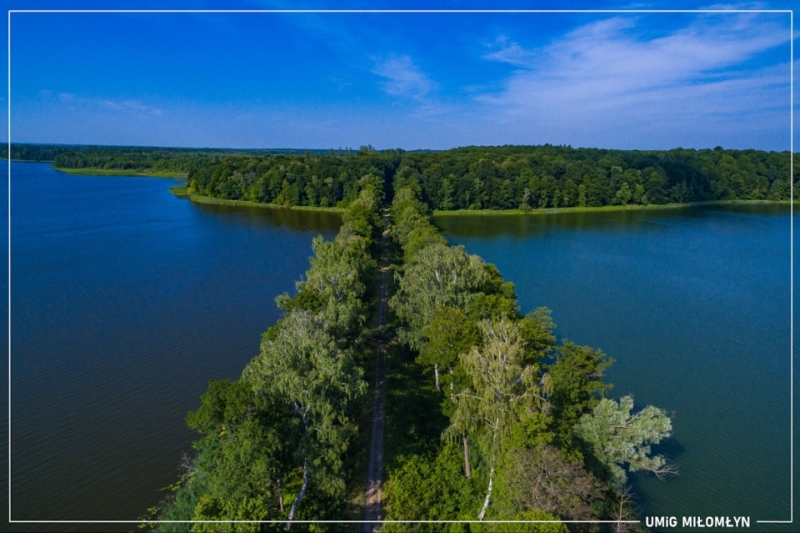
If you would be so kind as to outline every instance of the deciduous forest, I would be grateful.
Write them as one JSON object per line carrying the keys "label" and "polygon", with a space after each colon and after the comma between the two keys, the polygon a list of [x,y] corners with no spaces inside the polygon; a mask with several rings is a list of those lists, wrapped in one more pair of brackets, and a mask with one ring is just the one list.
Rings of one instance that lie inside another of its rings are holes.
{"label": "deciduous forest", "polygon": [[[276,299],[285,316],[262,337],[261,348],[237,381],[211,382],[199,408],[188,415],[186,422],[200,433],[193,456],[184,459],[179,480],[170,489],[169,495],[143,519],[170,521],[151,525],[158,531],[182,531],[363,530],[361,524],[311,523],[305,521],[361,519],[369,426],[368,377],[372,375],[370,355],[378,338],[388,343],[386,358],[387,390],[383,506],[386,531],[629,531],[639,529],[630,499],[628,474],[642,469],[662,478],[673,472],[672,464],[650,448],[672,434],[671,420],[664,410],[651,406],[635,406],[631,396],[612,398],[602,375],[613,361],[600,350],[556,340],[551,312],[543,307],[522,315],[513,284],[504,280],[497,268],[459,246],[450,246],[430,220],[431,207],[422,200],[422,187],[417,177],[396,175],[387,196],[380,176],[369,172],[353,182],[342,226],[335,240],[314,239],[310,268],[292,295],[284,294]],[[382,214],[388,219],[389,254],[393,276],[389,289],[389,321],[386,329],[375,327]],[[403,520],[465,520],[473,523],[408,523]],[[491,520],[524,520],[526,524],[501,524]],[[201,520],[234,521],[225,525]]]}
{"label": "deciduous forest", "polygon": [[[420,184],[419,198],[434,210],[517,210],[662,204],[736,200],[789,200],[790,153],[752,150],[704,150],[682,149],[654,151],[589,149],[564,146],[520,146],[468,147],[442,151],[375,150],[369,146],[356,150],[301,151],[297,150],[200,150],[124,147],[80,147],[15,144],[11,149],[14,160],[53,161],[55,168],[154,171],[188,175],[189,193],[228,200],[241,200],[287,206],[346,207],[357,196],[357,181],[368,172],[380,178],[388,189],[394,178],[413,178]],[[800,168],[800,161],[795,161],[795,176]]]}

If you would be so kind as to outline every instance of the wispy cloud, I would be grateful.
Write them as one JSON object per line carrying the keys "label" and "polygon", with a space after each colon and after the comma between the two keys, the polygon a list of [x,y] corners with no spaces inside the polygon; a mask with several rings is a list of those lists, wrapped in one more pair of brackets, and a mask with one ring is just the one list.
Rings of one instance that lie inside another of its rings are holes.
{"label": "wispy cloud", "polygon": [[725,18],[701,17],[690,25],[664,36],[645,38],[639,27],[641,20],[633,17],[616,17],[585,25],[540,48],[527,49],[501,36],[492,46],[494,50],[484,55],[483,59],[511,64],[518,68],[507,78],[502,90],[478,95],[477,100],[504,112],[504,121],[534,120],[541,125],[552,125],[579,120],[586,128],[599,127],[611,130],[623,124],[632,129],[659,124],[666,130],[703,120],[730,120],[736,116],[756,117],[761,112],[775,114],[778,107],[788,112],[788,64],[754,69],[745,65],[747,61],[788,41],[788,33],[773,20],[748,15],[724,15]]}
{"label": "wispy cloud", "polygon": [[492,49],[498,48],[490,53],[483,55],[483,59],[497,61],[523,67],[533,67],[536,54],[533,50],[525,49],[517,43],[513,42],[509,44],[506,36],[502,35],[497,38],[493,44],[489,45]]}
{"label": "wispy cloud", "polygon": [[141,103],[137,101],[131,100],[114,101],[110,100],[91,100],[94,102],[101,104],[107,108],[121,111],[136,112],[146,114],[158,115],[162,114],[163,110],[159,108]]}
{"label": "wispy cloud", "polygon": [[160,115],[164,112],[162,108],[147,104],[137,100],[129,99],[111,99],[87,97],[65,92],[55,94],[52,90],[42,90],[37,92],[40,97],[53,103],[66,104],[73,108],[75,106],[92,109],[102,109],[129,114],[154,115]]}
{"label": "wispy cloud", "polygon": [[380,62],[372,72],[386,80],[382,84],[383,90],[391,95],[408,97],[418,100],[424,99],[431,90],[435,88],[435,84],[416,66],[408,56],[394,56]]}

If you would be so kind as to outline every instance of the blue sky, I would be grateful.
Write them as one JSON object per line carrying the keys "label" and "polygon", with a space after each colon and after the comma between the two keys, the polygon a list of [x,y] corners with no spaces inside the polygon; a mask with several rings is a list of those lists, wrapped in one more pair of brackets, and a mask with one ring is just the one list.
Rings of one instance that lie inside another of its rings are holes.
{"label": "blue sky", "polygon": [[[465,145],[550,144],[627,149],[711,148],[715,147],[787,150],[790,144],[790,30],[788,14],[311,14],[84,14],[12,13],[12,142],[255,148],[259,147],[330,148],[362,146],[443,149]],[[199,2],[174,4],[138,2],[71,2],[70,8],[278,9],[287,7],[430,8],[432,4],[396,3]],[[575,2],[559,8],[737,8],[785,9],[787,4],[640,4]],[[540,3],[440,2],[433,7],[447,9],[555,7]],[[61,2],[4,2],[12,9],[64,8]]]}

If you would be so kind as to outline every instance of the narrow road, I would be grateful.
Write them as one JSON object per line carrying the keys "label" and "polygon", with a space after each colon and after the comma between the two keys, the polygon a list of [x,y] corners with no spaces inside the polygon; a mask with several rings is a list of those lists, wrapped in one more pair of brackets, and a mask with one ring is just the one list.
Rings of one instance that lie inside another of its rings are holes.
{"label": "narrow road", "polygon": [[[381,338],[376,348],[375,363],[374,395],[372,430],[365,498],[365,516],[364,533],[378,532],[381,528],[382,512],[382,496],[381,489],[383,473],[383,454],[385,415],[385,344]],[[384,230],[382,238],[381,281],[378,322],[379,332],[385,330],[386,320],[388,274],[388,254],[387,249],[388,229],[388,215],[384,214]]]}

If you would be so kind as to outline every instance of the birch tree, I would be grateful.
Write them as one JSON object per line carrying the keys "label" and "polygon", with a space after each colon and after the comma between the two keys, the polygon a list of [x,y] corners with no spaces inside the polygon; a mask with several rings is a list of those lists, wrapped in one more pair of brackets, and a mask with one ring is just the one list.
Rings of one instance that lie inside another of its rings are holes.
{"label": "birch tree", "polygon": [[401,319],[410,326],[410,330],[404,331],[401,338],[417,351],[421,346],[421,329],[432,321],[436,309],[441,306],[448,306],[465,312],[469,302],[481,288],[488,278],[483,266],[484,262],[480,257],[467,254],[463,246],[449,247],[442,244],[435,244],[422,249],[417,253],[415,262],[408,266],[404,274],[398,276],[399,286],[397,292],[390,301],[390,305]]}
{"label": "birch tree", "polygon": [[288,404],[300,423],[302,436],[297,449],[297,461],[302,468],[302,485],[289,510],[287,527],[288,531],[311,482],[319,490],[328,495],[335,495],[344,489],[342,456],[357,429],[347,415],[349,403],[366,391],[367,385],[362,378],[363,371],[355,364],[349,350],[342,348],[328,332],[326,320],[320,315],[313,315],[305,311],[295,311],[282,320],[278,334],[262,342],[260,354],[250,363],[243,376],[256,390],[278,395]]}
{"label": "birch tree", "polygon": [[497,321],[484,321],[479,324],[482,340],[482,347],[474,347],[467,353],[460,356],[461,363],[472,384],[453,396],[457,406],[451,418],[451,424],[443,434],[443,438],[454,439],[460,437],[465,433],[472,433],[477,435],[486,453],[490,470],[488,488],[478,519],[483,520],[490,502],[497,462],[501,452],[503,439],[524,412],[540,409],[544,400],[542,395],[548,387],[542,380],[535,365],[525,363],[525,342],[520,333],[518,324],[508,319],[501,319]]}

